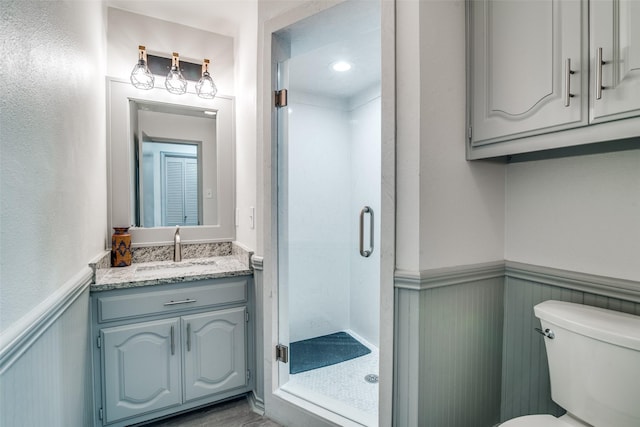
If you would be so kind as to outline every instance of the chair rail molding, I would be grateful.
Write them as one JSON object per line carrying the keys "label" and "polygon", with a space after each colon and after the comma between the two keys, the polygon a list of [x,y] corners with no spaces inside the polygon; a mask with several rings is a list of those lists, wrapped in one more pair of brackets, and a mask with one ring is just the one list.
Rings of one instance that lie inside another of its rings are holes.
{"label": "chair rail molding", "polygon": [[93,271],[87,266],[80,271],[47,298],[19,320],[15,322],[0,335],[0,375],[8,370],[47,330],[77,299],[89,286],[93,278]]}
{"label": "chair rail molding", "polygon": [[414,290],[419,291],[439,287],[455,285],[466,283],[475,282],[485,279],[500,277],[504,276],[505,266],[504,260],[492,262],[441,268],[417,271],[401,270],[396,270],[395,275],[395,287],[401,289]]}
{"label": "chair rail molding", "polygon": [[514,278],[570,289],[636,302],[640,302],[640,281],[635,281],[566,270],[511,261],[507,260],[505,263],[505,271],[504,273],[506,278]]}
{"label": "chair rail molding", "polygon": [[263,262],[264,260],[262,256],[258,256],[254,254],[251,258],[251,263],[254,270],[264,271],[263,270]]}

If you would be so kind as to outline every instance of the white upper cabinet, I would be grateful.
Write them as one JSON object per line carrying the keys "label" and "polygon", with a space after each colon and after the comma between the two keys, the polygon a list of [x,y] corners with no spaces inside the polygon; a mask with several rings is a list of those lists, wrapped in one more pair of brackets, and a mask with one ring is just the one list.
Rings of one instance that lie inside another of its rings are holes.
{"label": "white upper cabinet", "polygon": [[478,145],[511,139],[542,131],[547,132],[587,124],[587,98],[584,94],[586,90],[587,78],[586,52],[581,42],[586,26],[586,14],[584,3],[577,1],[542,0],[524,1],[499,1],[484,0],[471,2],[472,12],[472,83],[473,87],[472,130],[472,143]]}
{"label": "white upper cabinet", "polygon": [[593,66],[590,86],[594,88],[591,100],[590,121],[596,123],[640,115],[640,0],[592,0],[590,4],[590,62]]}
{"label": "white upper cabinet", "polygon": [[[640,137],[640,107],[640,0],[468,0],[468,45],[468,159],[502,156],[599,142]],[[598,62],[596,57],[601,50],[602,61]]]}

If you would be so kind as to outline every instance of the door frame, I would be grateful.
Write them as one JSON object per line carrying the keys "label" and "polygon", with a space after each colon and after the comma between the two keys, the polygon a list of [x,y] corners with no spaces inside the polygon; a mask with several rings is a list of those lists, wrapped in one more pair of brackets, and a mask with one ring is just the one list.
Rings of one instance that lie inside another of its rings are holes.
{"label": "door frame", "polygon": [[[264,390],[256,390],[257,404],[263,398],[265,414],[287,425],[306,425],[311,427],[333,425],[355,425],[339,415],[299,398],[279,389],[278,364],[275,360],[275,347],[278,342],[278,305],[277,176],[277,119],[273,91],[277,83],[276,69],[279,55],[277,44],[273,42],[274,33],[292,24],[340,3],[345,0],[332,0],[322,1],[310,0],[259,24],[258,97],[258,136],[257,152],[258,182],[258,222],[257,261],[261,268],[256,275],[256,286],[259,290],[257,304],[261,306],[262,315],[263,353],[258,359],[261,363],[257,372],[264,371]],[[395,213],[396,104],[395,95],[395,0],[381,0],[381,67],[381,126],[382,162],[380,227],[380,311],[379,426],[392,426],[394,326]]]}

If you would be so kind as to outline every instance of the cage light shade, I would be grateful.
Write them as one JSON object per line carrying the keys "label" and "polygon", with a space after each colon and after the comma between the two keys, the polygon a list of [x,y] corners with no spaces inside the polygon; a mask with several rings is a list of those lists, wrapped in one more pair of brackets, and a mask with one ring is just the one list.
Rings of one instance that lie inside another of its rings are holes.
{"label": "cage light shade", "polygon": [[213,80],[208,71],[209,60],[204,58],[203,65],[203,69],[202,76],[196,84],[196,92],[199,97],[207,99],[213,99],[217,92],[217,88]]}
{"label": "cage light shade", "polygon": [[165,86],[167,90],[171,93],[176,94],[182,94],[186,93],[187,87],[187,80],[183,77],[179,67],[179,54],[174,51],[172,59],[172,66],[169,72],[165,81]]}
{"label": "cage light shade", "polygon": [[154,86],[154,76],[150,71],[147,65],[146,56],[146,51],[145,46],[139,46],[139,58],[131,73],[130,80],[133,86],[139,89],[148,90],[152,89]]}

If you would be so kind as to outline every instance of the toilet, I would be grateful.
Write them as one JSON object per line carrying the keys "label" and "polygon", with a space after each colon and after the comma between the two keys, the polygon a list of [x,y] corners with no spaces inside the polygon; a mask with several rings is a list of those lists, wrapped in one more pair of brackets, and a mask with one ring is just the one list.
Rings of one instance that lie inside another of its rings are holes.
{"label": "toilet", "polygon": [[540,319],[548,358],[552,399],[568,412],[559,418],[549,415],[528,415],[505,421],[499,427],[640,427],[640,317],[623,313],[584,305],[558,301],[546,301],[534,306],[534,314]]}

